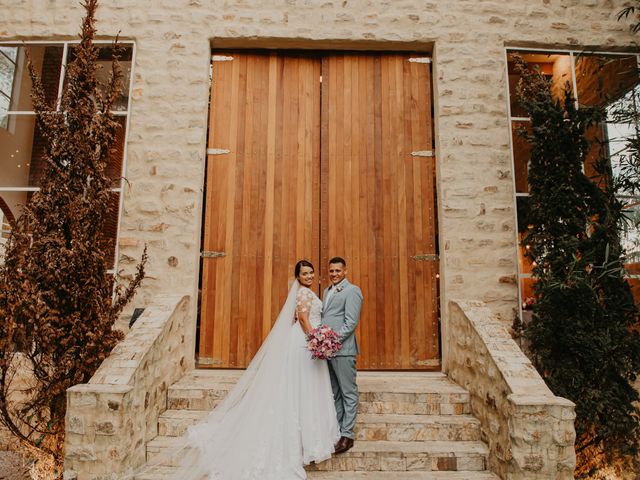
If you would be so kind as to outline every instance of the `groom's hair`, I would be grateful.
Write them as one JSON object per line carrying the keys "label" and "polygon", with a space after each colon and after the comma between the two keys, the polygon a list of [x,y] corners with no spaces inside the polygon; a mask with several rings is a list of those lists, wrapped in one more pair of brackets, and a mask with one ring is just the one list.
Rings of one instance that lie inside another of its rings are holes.
{"label": "groom's hair", "polygon": [[329,264],[334,264],[341,263],[345,268],[347,265],[347,264],[345,260],[341,257],[334,257],[329,260]]}

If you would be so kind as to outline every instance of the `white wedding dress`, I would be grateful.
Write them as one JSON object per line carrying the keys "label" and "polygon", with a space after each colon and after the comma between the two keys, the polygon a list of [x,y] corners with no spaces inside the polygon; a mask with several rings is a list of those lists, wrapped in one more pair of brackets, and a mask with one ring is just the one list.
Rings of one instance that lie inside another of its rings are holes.
{"label": "white wedding dress", "polygon": [[312,360],[310,352],[306,350],[306,339],[299,322],[293,322],[296,307],[301,312],[309,312],[310,323],[315,327],[321,323],[322,302],[311,290],[294,281],[284,306],[269,335],[238,382],[216,409],[202,422],[190,428],[179,447],[171,451],[171,457],[180,459],[178,468],[173,477],[177,480],[294,480],[307,478],[303,465],[329,459],[340,436],[326,360]]}

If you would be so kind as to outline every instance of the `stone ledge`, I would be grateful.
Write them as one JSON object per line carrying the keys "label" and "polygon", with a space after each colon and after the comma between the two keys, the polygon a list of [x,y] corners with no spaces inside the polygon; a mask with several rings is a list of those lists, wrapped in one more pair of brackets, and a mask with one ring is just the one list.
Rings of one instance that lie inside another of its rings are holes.
{"label": "stone ledge", "polygon": [[443,340],[449,342],[450,348],[445,368],[451,379],[470,392],[472,414],[480,420],[482,437],[490,448],[489,467],[503,479],[528,480],[553,478],[557,480],[572,480],[575,463],[575,432],[573,424],[575,417],[575,404],[553,394],[528,359],[513,340],[505,327],[482,302],[451,300],[449,304],[448,331],[455,332],[455,337]]}
{"label": "stone ledge", "polygon": [[65,480],[97,480],[128,472],[145,463],[146,459],[146,443],[157,435],[158,417],[166,409],[168,386],[183,376],[188,365],[187,356],[191,353],[185,341],[184,327],[188,319],[190,307],[190,297],[179,295],[165,295],[158,298],[144,313],[122,341],[114,349],[87,384],[76,385],[67,391],[67,404],[65,450]]}

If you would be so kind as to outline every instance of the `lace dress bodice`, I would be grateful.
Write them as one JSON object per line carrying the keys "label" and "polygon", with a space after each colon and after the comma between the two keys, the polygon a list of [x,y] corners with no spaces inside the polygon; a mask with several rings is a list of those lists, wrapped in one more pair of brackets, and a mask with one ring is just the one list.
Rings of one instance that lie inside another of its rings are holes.
{"label": "lace dress bodice", "polygon": [[306,287],[300,287],[300,288],[297,294],[297,300],[296,305],[298,312],[302,313],[309,312],[309,322],[314,328],[319,326],[321,324],[322,302],[313,291]]}

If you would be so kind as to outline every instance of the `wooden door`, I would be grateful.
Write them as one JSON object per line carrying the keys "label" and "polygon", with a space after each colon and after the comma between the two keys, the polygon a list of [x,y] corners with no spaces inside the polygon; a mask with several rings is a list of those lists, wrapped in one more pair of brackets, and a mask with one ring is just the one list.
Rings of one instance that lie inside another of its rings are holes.
{"label": "wooden door", "polygon": [[340,255],[347,260],[350,280],[362,287],[364,302],[358,333],[361,354],[357,362],[360,369],[426,369],[439,367],[439,347],[437,305],[437,280],[434,165],[431,119],[430,65],[409,55],[345,55],[323,57],[322,109],[321,262],[324,267],[332,256]]}
{"label": "wooden door", "polygon": [[202,294],[198,363],[203,366],[246,367],[270,329],[286,296],[296,259],[306,258],[317,264],[319,249],[320,61],[316,58],[277,55],[226,53],[214,58],[212,69],[212,86],[203,245]]}
{"label": "wooden door", "polygon": [[357,362],[360,369],[431,369],[439,367],[435,201],[431,118],[430,65],[409,55],[371,54],[323,54],[315,57],[224,53],[213,64],[213,75],[204,231],[199,360],[200,366],[245,367],[267,334],[285,298],[296,259],[309,258],[322,275],[322,288],[328,285],[327,264],[330,257],[338,255],[347,258],[350,279],[362,288],[365,300],[358,335],[362,354]]}

